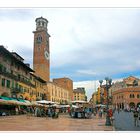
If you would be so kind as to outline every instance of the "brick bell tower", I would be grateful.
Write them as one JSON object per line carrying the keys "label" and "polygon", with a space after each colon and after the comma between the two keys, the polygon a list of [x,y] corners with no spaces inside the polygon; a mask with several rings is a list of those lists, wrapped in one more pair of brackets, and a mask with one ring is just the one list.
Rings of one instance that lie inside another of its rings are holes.
{"label": "brick bell tower", "polygon": [[33,31],[34,35],[34,47],[33,54],[34,52],[33,57],[33,68],[36,74],[46,81],[49,81],[50,79],[50,58],[49,43],[49,39],[50,35],[48,34],[47,23],[48,25],[48,20],[42,17],[38,17],[40,18],[36,18],[35,23],[36,21],[36,31]]}

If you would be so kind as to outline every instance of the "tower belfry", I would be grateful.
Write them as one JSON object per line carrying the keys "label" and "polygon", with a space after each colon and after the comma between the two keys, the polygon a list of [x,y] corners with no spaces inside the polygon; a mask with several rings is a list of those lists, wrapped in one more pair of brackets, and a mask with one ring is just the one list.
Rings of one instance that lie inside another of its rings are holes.
{"label": "tower belfry", "polygon": [[36,18],[35,22],[36,20],[36,31],[45,30],[47,33],[47,28],[48,20],[42,17],[38,18]]}
{"label": "tower belfry", "polygon": [[47,81],[51,80],[50,79],[50,57],[49,40],[50,34],[49,36],[47,27],[48,23],[48,20],[42,17],[38,17],[40,18],[36,18],[35,23],[36,21],[36,31],[32,32],[34,33],[34,47],[33,64],[33,69],[34,69],[36,74],[38,75],[43,79]]}

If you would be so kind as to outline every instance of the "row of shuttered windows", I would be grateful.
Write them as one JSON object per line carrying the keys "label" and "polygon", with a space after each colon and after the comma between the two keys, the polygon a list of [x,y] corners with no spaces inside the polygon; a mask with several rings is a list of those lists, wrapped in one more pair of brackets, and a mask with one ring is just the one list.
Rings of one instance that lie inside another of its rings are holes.
{"label": "row of shuttered windows", "polygon": [[[24,92],[28,92],[29,94],[29,88],[22,87],[22,86],[17,83],[15,85],[13,79],[12,82],[10,80],[3,78],[1,80],[1,86],[3,87],[10,88],[8,89],[13,88],[19,89],[19,92],[23,93]],[[34,95],[32,94],[37,94],[37,96],[42,97],[42,93],[37,92],[39,93],[34,93],[32,90],[31,94]]]}

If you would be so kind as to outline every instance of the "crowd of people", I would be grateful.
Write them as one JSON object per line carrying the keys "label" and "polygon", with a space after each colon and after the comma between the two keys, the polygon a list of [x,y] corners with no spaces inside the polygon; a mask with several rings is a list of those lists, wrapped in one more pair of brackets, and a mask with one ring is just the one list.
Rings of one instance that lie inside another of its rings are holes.
{"label": "crowd of people", "polygon": [[35,108],[28,106],[27,109],[27,116],[43,117],[47,117],[58,118],[59,116],[59,109],[55,107],[46,107],[48,108],[44,107],[33,107]]}
{"label": "crowd of people", "polygon": [[59,113],[59,109],[55,107],[51,107],[39,106],[8,106],[4,105],[6,106],[1,106],[0,112],[0,116],[5,116],[18,115],[27,114],[28,117],[32,116],[39,117],[47,117],[58,118]]}
{"label": "crowd of people", "polygon": [[71,117],[74,118],[91,118],[91,116],[93,113],[93,109],[88,107],[80,107],[78,108],[71,108],[70,112],[69,112]]}
{"label": "crowd of people", "polygon": [[[31,113],[35,115],[33,116],[40,117],[44,117],[46,116],[54,118],[58,118],[60,112],[61,113],[69,113],[69,115],[73,118],[85,118],[83,119],[92,118],[94,116],[100,118],[105,118],[108,114],[108,116],[110,119],[112,125],[113,125],[114,117],[114,115],[115,111],[119,113],[119,112],[123,110],[116,108],[111,108],[111,106],[108,110],[104,107],[105,108],[99,107],[92,108],[90,107],[85,107],[73,108],[67,107],[69,108],[59,108],[59,109],[55,107],[45,108],[45,107],[40,108],[36,107],[37,108],[33,108],[35,109],[29,112],[33,112]],[[134,121],[134,125],[137,126],[139,126],[140,118],[140,107],[135,108],[133,111],[130,112],[133,112]]]}
{"label": "crowd of people", "polygon": [[118,113],[118,114],[123,111],[126,112],[134,113],[133,114],[134,126],[138,127],[140,123],[140,107],[135,108],[131,109],[130,107],[129,111],[127,108],[127,111],[124,108],[123,110],[119,108],[109,108],[107,111],[106,107],[94,107],[96,108],[88,107],[81,107],[75,108],[71,107],[65,108],[58,108],[54,106],[48,106],[50,107],[42,106],[11,106],[1,105],[0,108],[0,116],[17,115],[23,114],[27,114],[27,118],[31,117],[29,116],[40,117],[48,117],[57,118],[59,117],[59,113],[67,113],[73,118],[85,118],[83,119],[91,118],[94,116],[100,118],[104,118],[108,115],[109,119],[110,117],[111,124],[113,124],[114,118],[113,113],[114,115],[114,112]]}

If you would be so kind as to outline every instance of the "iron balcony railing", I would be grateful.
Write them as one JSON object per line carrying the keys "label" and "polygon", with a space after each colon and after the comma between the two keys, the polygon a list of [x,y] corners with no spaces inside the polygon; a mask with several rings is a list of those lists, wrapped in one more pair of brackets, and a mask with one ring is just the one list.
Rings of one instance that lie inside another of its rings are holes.
{"label": "iron balcony railing", "polygon": [[6,77],[13,79],[17,81],[19,81],[25,84],[34,88],[37,87],[29,81],[22,78],[20,78],[17,76],[11,73],[4,71],[0,70],[0,75],[4,75]]}

